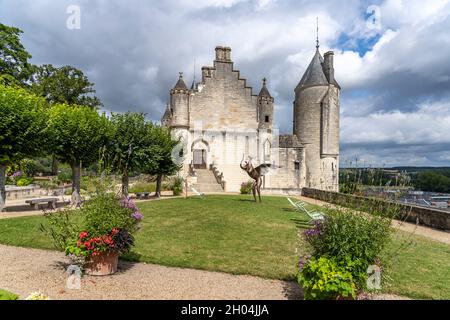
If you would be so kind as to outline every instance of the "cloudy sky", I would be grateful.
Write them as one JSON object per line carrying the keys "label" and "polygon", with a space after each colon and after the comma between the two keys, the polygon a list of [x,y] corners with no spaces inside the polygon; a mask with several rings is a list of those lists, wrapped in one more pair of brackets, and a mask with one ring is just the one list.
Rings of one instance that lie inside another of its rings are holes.
{"label": "cloudy sky", "polygon": [[[72,65],[83,70],[95,84],[97,94],[104,104],[106,110],[119,112],[130,110],[148,113],[148,119],[159,120],[168,99],[168,90],[176,83],[178,71],[183,71],[189,84],[194,74],[194,57],[196,61],[196,75],[199,80],[202,65],[212,65],[215,45],[231,45],[234,64],[258,93],[262,77],[267,76],[269,83],[269,89],[276,100],[276,121],[282,133],[290,133],[292,129],[292,111],[293,91],[314,54],[316,31],[316,17],[319,17],[321,53],[334,49],[336,77],[342,87],[341,106],[341,165],[348,164],[357,157],[359,162],[374,166],[415,165],[450,165],[450,0],[318,1],[304,0],[95,0],[0,0],[0,22],[21,28],[24,32],[22,41],[33,57],[32,62],[36,64]],[[67,29],[68,9],[73,4],[81,9],[80,29]]]}

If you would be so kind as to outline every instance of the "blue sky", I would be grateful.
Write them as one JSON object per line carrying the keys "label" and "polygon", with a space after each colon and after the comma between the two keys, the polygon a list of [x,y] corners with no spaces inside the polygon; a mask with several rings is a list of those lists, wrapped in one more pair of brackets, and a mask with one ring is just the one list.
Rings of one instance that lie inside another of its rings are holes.
{"label": "blue sky", "polygon": [[[341,164],[357,157],[371,165],[428,165],[437,166],[450,165],[450,0],[385,0],[369,1],[347,0],[343,1],[277,0],[173,0],[159,1],[137,0],[59,0],[0,0],[0,22],[21,28],[24,32],[22,41],[33,56],[32,62],[37,64],[72,65],[83,70],[96,85],[97,93],[104,103],[107,110],[119,112],[128,110],[146,112],[151,120],[159,120],[164,111],[169,89],[176,83],[178,71],[183,71],[189,84],[193,76],[194,58],[197,62],[196,74],[199,79],[202,65],[212,65],[215,45],[230,45],[235,66],[254,88],[255,94],[259,91],[262,77],[267,77],[269,90],[275,98],[275,119],[282,133],[291,133],[293,91],[314,54],[316,33],[316,16],[320,22],[320,49],[322,54],[329,50],[335,51],[336,77],[341,86]],[[66,12],[68,5],[78,5],[81,10],[81,29],[67,30],[66,23],[69,16]]]}

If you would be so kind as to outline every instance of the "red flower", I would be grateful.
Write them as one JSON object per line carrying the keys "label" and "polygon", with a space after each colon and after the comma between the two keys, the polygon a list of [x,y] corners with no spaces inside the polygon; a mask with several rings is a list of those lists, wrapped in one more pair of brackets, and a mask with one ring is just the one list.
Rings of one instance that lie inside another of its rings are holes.
{"label": "red flower", "polygon": [[79,236],[81,240],[82,239],[83,239],[87,237],[88,235],[89,234],[85,231],[81,232]]}

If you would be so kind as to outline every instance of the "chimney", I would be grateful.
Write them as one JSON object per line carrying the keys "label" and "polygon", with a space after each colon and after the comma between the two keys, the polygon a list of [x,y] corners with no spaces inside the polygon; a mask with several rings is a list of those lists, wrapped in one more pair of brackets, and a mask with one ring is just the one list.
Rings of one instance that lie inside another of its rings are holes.
{"label": "chimney", "polygon": [[333,60],[334,56],[334,52],[333,51],[329,51],[324,54],[324,71],[329,83],[332,84],[335,82],[334,75],[334,64]]}
{"label": "chimney", "polygon": [[216,56],[216,61],[225,62],[231,62],[231,49],[230,47],[226,47],[218,46],[215,48]]}

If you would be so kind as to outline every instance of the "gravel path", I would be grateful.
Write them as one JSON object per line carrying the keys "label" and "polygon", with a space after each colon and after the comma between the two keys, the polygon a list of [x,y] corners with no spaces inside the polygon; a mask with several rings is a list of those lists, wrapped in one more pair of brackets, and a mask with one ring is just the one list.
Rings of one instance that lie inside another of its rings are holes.
{"label": "gravel path", "polygon": [[297,283],[264,279],[251,276],[244,276],[190,269],[174,268],[142,263],[119,262],[119,273],[114,275],[101,277],[83,276],[80,290],[66,288],[67,275],[65,271],[69,263],[69,259],[59,252],[15,247],[0,245],[0,288],[19,294],[22,299],[35,291],[40,291],[53,299],[183,299],[245,299],[252,300],[257,299],[268,300],[301,299],[301,293]]}

